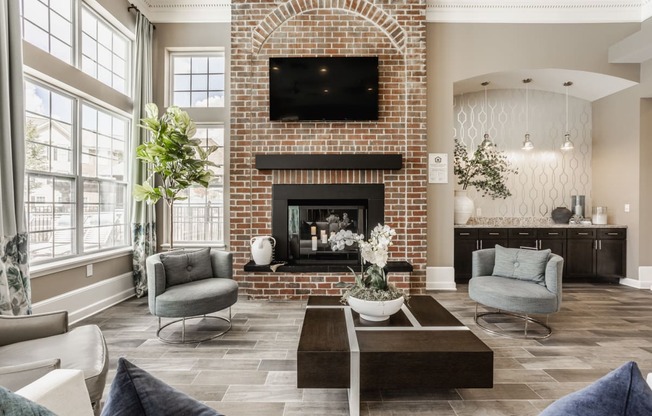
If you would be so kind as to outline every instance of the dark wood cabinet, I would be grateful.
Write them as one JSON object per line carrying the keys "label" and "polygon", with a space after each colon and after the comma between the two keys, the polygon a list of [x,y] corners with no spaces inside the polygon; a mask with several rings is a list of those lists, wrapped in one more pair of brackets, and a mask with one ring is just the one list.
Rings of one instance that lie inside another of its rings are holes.
{"label": "dark wood cabinet", "polygon": [[454,260],[455,278],[456,282],[467,282],[471,277],[471,272],[472,268],[471,261],[471,253],[476,250],[486,248],[494,248],[496,244],[504,246],[508,246],[508,229],[500,228],[461,228],[459,229],[455,228],[454,251]]}
{"label": "dark wood cabinet", "polygon": [[468,228],[455,228],[454,263],[456,283],[464,283],[471,278],[471,252],[481,248],[493,248],[497,244],[510,248],[548,249],[564,258],[564,280],[607,278],[611,279],[625,277],[626,265],[626,228],[559,227],[549,228]]}

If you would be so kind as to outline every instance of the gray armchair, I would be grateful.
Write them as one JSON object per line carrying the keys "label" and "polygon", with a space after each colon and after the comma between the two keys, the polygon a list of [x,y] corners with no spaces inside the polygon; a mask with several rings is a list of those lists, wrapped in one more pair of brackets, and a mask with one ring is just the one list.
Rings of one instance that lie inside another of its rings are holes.
{"label": "gray armchair", "polygon": [[[148,282],[148,304],[151,313],[159,318],[157,336],[162,341],[170,343],[190,343],[206,341],[221,335],[231,329],[231,306],[237,302],[238,292],[238,284],[233,279],[233,255],[229,252],[216,250],[205,249],[194,251],[185,251],[157,254],[151,256],[146,259]],[[186,338],[186,320],[195,318],[206,319],[211,318],[226,322],[227,326],[208,336]],[[170,336],[162,337],[160,332],[167,327],[179,322],[182,324],[180,339]],[[208,315],[228,308],[228,318]],[[161,326],[161,318],[179,318],[165,324]]]}
{"label": "gray armchair", "polygon": [[0,316],[0,385],[12,390],[21,388],[56,368],[82,370],[94,412],[98,414],[108,371],[108,352],[104,337],[97,325],[83,325],[68,331],[68,312],[62,311],[42,314],[22,316]]}
{"label": "gray armchair", "polygon": [[[475,321],[483,329],[494,334],[511,336],[507,332],[490,328],[486,323],[486,317],[490,315],[509,315],[523,320],[525,324],[524,337],[528,338],[528,323],[536,323],[544,328],[543,335],[534,335],[529,338],[546,338],[551,335],[552,329],[547,325],[548,315],[560,311],[562,296],[563,257],[550,253],[545,264],[543,280],[539,282],[514,278],[497,276],[493,275],[495,263],[496,249],[485,249],[472,252],[472,276],[468,288],[470,298],[476,302]],[[496,312],[478,313],[478,303],[499,310]],[[546,324],[531,317],[530,314],[546,314]]]}

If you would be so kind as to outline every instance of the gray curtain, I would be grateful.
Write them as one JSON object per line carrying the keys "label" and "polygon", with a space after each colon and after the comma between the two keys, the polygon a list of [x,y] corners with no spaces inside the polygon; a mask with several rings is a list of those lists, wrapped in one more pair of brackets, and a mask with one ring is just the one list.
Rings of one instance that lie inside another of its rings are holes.
{"label": "gray curtain", "polygon": [[28,239],[25,219],[24,200],[25,163],[24,138],[24,95],[22,57],[22,44],[19,11],[19,0],[0,1],[0,315],[14,315],[31,314],[31,294],[28,265]]}
{"label": "gray curtain", "polygon": [[[134,101],[131,154],[133,158],[131,173],[132,184],[140,184],[148,178],[150,173],[146,165],[135,158],[137,147],[148,140],[148,135],[146,131],[138,126],[140,119],[145,117],[145,105],[153,101],[152,76],[152,44],[153,26],[142,13],[138,13],[136,28],[136,38],[133,64]],[[133,270],[133,276],[137,298],[147,294],[147,281],[145,259],[156,251],[155,205],[149,205],[144,202],[139,202],[134,200],[132,206]]]}

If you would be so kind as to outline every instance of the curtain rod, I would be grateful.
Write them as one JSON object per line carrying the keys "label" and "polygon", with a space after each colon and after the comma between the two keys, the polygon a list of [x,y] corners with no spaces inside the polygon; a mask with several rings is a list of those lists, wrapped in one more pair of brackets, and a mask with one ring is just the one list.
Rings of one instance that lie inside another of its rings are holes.
{"label": "curtain rod", "polygon": [[[129,7],[128,5],[128,12],[131,12],[133,10],[140,14],[141,13],[137,6],[136,7],[133,3],[130,3]],[[156,28],[156,26],[152,24],[153,29],[155,30]]]}

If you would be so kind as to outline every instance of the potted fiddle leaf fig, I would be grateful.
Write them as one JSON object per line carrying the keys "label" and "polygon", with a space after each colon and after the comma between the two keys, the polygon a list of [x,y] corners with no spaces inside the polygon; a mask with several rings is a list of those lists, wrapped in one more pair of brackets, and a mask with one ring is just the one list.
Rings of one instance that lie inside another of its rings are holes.
{"label": "potted fiddle leaf fig", "polygon": [[[160,117],[158,107],[153,103],[148,103],[145,108],[147,117],[141,119],[140,127],[151,133],[150,140],[136,148],[136,157],[151,167],[151,176],[140,185],[136,184],[133,190],[133,195],[136,200],[154,204],[162,198],[168,207],[170,215],[168,225],[170,250],[173,250],[173,234],[174,226],[173,215],[174,201],[187,199],[179,193],[194,184],[207,187],[213,175],[209,167],[215,164],[208,159],[210,154],[216,150],[217,146],[202,147],[200,139],[193,139],[196,128],[188,113],[175,106],[170,106]],[[155,182],[155,175],[159,176],[159,181]]]}

